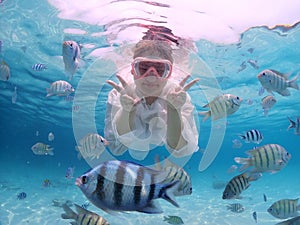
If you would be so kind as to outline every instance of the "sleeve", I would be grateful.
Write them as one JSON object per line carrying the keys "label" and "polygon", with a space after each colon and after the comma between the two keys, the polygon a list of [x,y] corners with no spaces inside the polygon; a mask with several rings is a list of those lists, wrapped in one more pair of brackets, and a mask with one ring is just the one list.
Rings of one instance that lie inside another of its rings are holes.
{"label": "sleeve", "polygon": [[113,121],[114,117],[121,108],[121,105],[119,99],[119,93],[114,89],[109,93],[106,107],[105,124],[104,133],[105,139],[109,142],[108,146],[111,152],[115,155],[122,155],[127,149],[127,147],[122,144],[118,139],[115,134],[113,126]]}
{"label": "sleeve", "polygon": [[167,143],[166,142],[166,147],[169,152],[175,157],[181,157],[193,154],[194,152],[198,151],[199,147],[198,146],[198,132],[194,116],[194,106],[192,105],[190,96],[187,93],[187,100],[181,110],[181,114],[183,127],[182,134],[183,138],[187,141],[187,145],[183,147],[180,149],[174,149],[167,145]]}

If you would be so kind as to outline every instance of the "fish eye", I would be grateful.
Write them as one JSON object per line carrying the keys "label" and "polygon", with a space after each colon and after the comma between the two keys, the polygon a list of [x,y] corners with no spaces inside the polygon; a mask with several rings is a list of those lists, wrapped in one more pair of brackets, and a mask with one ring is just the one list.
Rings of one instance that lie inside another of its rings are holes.
{"label": "fish eye", "polygon": [[264,71],[262,74],[264,77],[266,75]]}
{"label": "fish eye", "polygon": [[237,101],[238,100],[241,98],[237,97]]}
{"label": "fish eye", "polygon": [[87,176],[83,176],[82,179],[82,184],[86,184],[88,181],[88,177]]}

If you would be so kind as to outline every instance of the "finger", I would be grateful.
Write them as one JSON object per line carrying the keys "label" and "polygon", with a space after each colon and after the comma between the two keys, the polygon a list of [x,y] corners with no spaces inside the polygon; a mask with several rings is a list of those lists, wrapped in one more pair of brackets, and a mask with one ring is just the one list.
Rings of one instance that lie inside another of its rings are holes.
{"label": "finger", "polygon": [[114,82],[110,80],[107,80],[106,83],[107,83],[117,90],[119,92],[121,92],[123,89],[124,88],[120,86]]}
{"label": "finger", "polygon": [[187,84],[183,87],[183,90],[186,91],[197,82],[201,79],[199,78],[197,78],[193,80]]}
{"label": "finger", "polygon": [[127,86],[127,82],[124,80],[122,76],[118,75],[116,75],[119,80],[124,88]]}
{"label": "finger", "polygon": [[181,87],[183,87],[185,83],[188,79],[190,76],[191,75],[188,75],[179,83]]}

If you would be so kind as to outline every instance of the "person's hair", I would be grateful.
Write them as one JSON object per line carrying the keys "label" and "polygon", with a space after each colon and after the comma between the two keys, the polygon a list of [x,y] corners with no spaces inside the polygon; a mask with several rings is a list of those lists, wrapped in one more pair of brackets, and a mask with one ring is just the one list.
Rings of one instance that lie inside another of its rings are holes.
{"label": "person's hair", "polygon": [[141,57],[156,58],[164,59],[168,60],[172,63],[173,63],[172,50],[171,46],[165,41],[153,40],[142,40],[137,43],[135,47],[134,52],[133,58]]}

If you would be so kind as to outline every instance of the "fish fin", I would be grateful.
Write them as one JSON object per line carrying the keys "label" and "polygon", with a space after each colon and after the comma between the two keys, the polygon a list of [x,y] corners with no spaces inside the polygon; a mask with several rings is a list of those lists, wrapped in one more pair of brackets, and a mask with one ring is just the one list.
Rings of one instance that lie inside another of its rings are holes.
{"label": "fish fin", "polygon": [[78,225],[78,223],[74,221],[70,222],[71,225]]}
{"label": "fish fin", "polygon": [[261,176],[262,178],[262,173],[254,172],[250,172],[248,176],[249,181],[255,181],[258,180]]}
{"label": "fish fin", "polygon": [[54,151],[53,153],[54,148],[47,148],[47,154],[51,155],[52,157],[54,155]]}
{"label": "fish fin", "polygon": [[241,164],[242,164],[242,165],[239,170],[242,171],[246,170],[249,166],[250,168],[250,159],[248,158],[235,157],[234,160],[236,163]]}
{"label": "fish fin", "polygon": [[264,108],[263,111],[264,109],[264,116],[266,116],[267,118],[268,114],[268,110],[269,112],[268,108]]}
{"label": "fish fin", "polygon": [[297,76],[292,79],[293,80],[288,81],[288,86],[295,89],[299,90],[299,87],[297,83],[298,75]]}
{"label": "fish fin", "polygon": [[208,108],[209,107],[209,103],[203,106],[202,107],[204,108]]}
{"label": "fish fin", "polygon": [[204,118],[202,120],[204,123],[211,115],[211,111],[206,111],[204,112],[198,112],[199,115],[204,115]]}
{"label": "fish fin", "polygon": [[74,204],[77,212],[79,214],[94,214],[94,213],[88,210],[83,208],[80,206],[76,204]]}
{"label": "fish fin", "polygon": [[291,95],[289,90],[287,89],[281,91],[277,91],[280,95],[285,96],[290,96]]}
{"label": "fish fin", "polygon": [[290,123],[289,127],[286,129],[288,130],[292,128],[295,128],[296,126],[296,122],[294,122],[289,116],[288,119]]}
{"label": "fish fin", "polygon": [[62,207],[65,212],[64,214],[61,214],[61,217],[64,219],[76,219],[77,215],[65,202],[62,206]]}
{"label": "fish fin", "polygon": [[177,180],[173,182],[168,184],[164,185],[161,190],[162,192],[159,197],[160,197],[171,203],[173,205],[177,207],[179,207],[179,206],[174,197],[174,195],[173,193],[178,189],[178,185],[180,184],[179,180]]}
{"label": "fish fin", "polygon": [[46,97],[54,96],[52,95],[54,94],[50,92],[51,89],[50,88],[46,88],[47,93]]}
{"label": "fish fin", "polygon": [[159,214],[163,212],[163,211],[158,202],[150,201],[144,208],[137,210],[137,211],[150,214]]}
{"label": "fish fin", "polygon": [[243,140],[247,139],[245,138],[247,137],[243,134],[238,134],[239,137]]}
{"label": "fish fin", "polygon": [[285,74],[273,69],[268,69],[273,72],[281,77],[282,77],[287,80],[289,78],[290,74]]}

